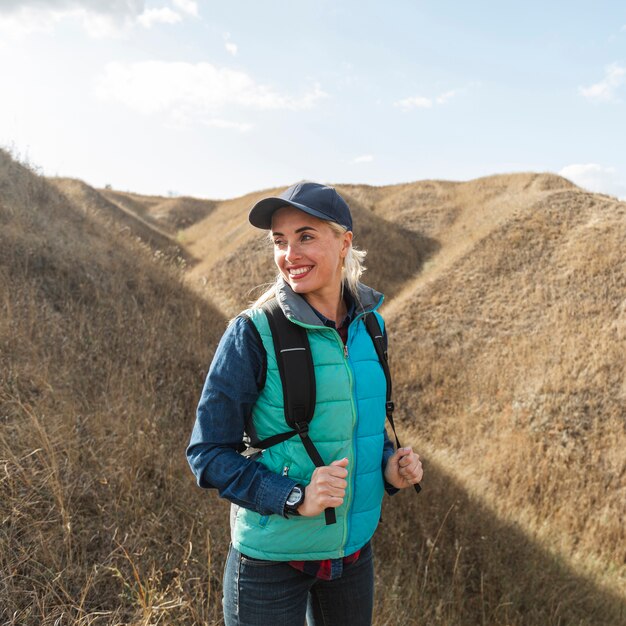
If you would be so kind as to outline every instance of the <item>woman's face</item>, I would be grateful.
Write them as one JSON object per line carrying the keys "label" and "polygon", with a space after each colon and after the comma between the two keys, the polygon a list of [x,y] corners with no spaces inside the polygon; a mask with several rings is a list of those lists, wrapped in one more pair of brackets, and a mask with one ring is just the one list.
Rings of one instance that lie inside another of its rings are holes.
{"label": "woman's face", "polygon": [[343,260],[349,249],[353,234],[348,231],[338,236],[325,221],[309,215],[293,207],[288,206],[277,210],[273,215],[271,232],[274,243],[274,256],[275,262],[285,280],[296,293],[320,297],[335,295],[341,283],[341,271]]}

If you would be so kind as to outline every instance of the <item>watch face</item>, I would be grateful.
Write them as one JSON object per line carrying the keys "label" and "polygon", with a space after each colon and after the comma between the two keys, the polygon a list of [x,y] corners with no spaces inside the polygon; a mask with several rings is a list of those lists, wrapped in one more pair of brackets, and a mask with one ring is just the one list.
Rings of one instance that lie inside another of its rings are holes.
{"label": "watch face", "polygon": [[302,489],[296,485],[292,490],[288,497],[286,502],[288,506],[293,506],[300,503],[302,499]]}

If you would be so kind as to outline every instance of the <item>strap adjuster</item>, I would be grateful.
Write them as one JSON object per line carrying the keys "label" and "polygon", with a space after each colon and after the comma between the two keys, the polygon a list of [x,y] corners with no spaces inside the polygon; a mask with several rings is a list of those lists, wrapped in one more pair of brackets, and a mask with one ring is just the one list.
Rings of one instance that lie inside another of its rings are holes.
{"label": "strap adjuster", "polygon": [[395,408],[393,401],[387,401],[385,405],[386,411],[388,414],[393,412]]}
{"label": "strap adjuster", "polygon": [[299,422],[295,422],[294,428],[299,435],[303,436],[307,435],[309,430],[309,426],[308,422],[302,421],[297,421]]}

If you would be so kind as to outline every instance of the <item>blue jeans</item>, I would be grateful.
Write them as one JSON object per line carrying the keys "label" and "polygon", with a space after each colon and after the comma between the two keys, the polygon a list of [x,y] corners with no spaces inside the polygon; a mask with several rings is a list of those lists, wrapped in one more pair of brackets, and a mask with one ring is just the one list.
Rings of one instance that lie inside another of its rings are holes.
{"label": "blue jeans", "polygon": [[226,561],[223,586],[224,591],[223,602],[225,626],[304,626],[305,622],[310,626],[371,626],[373,606],[374,581],[372,549],[369,542],[362,550],[358,561],[345,566],[341,577],[328,581],[318,579],[293,568],[286,562],[258,560],[247,557],[231,546]]}

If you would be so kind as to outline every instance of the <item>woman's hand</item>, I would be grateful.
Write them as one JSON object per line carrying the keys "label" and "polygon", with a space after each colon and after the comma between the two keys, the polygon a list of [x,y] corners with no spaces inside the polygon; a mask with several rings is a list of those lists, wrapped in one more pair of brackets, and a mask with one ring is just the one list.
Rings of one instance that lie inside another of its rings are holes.
{"label": "woman's hand", "polygon": [[348,464],[348,459],[344,458],[333,462],[328,466],[319,467],[314,470],[310,483],[305,488],[305,495],[304,502],[298,508],[298,513],[303,516],[317,516],[327,508],[335,508],[340,506],[343,502],[347,485],[346,479],[348,472],[346,468]]}
{"label": "woman's hand", "polygon": [[399,448],[388,460],[384,473],[385,480],[393,486],[399,489],[405,488],[420,482],[423,476],[423,469],[419,455],[414,452],[410,446],[403,448]]}

